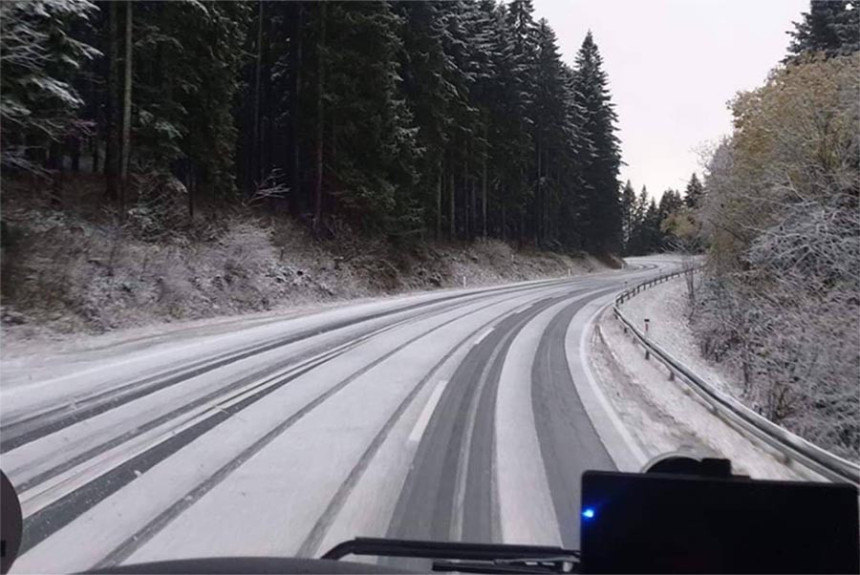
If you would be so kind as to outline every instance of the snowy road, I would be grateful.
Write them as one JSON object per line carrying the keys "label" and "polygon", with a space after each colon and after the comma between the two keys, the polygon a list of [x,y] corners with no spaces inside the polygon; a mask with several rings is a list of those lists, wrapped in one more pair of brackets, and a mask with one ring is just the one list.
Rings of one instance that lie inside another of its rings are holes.
{"label": "snowy road", "polygon": [[584,469],[630,468],[637,461],[594,389],[581,345],[594,314],[625,285],[671,269],[670,259],[642,260],[629,270],[499,287],[427,293],[343,307],[301,317],[257,319],[96,350],[40,366],[37,361],[4,363],[0,402],[0,448],[2,467],[20,493],[25,519],[23,551],[12,573],[65,572],[115,564],[174,558],[239,555],[317,556],[339,541],[362,535],[578,546],[579,481]]}

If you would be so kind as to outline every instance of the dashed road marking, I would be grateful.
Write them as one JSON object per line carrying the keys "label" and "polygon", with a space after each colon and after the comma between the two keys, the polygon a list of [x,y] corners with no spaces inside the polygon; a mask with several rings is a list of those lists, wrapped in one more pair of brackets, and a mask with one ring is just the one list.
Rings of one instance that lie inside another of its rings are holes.
{"label": "dashed road marking", "polygon": [[409,443],[415,443],[419,441],[423,435],[434,411],[449,380],[440,380],[434,389],[428,401],[420,415],[413,429],[408,438]]}

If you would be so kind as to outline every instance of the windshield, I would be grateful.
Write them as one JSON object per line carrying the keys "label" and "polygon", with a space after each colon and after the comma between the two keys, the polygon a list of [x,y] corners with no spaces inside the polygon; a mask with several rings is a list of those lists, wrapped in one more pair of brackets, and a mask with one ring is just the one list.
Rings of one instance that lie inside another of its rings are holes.
{"label": "windshield", "polygon": [[735,472],[756,478],[857,482],[860,448],[858,246],[858,5],[851,1],[717,2],[494,0],[359,2],[13,0],[0,4],[2,63],[2,363],[0,367],[0,464],[22,501],[23,536],[11,573],[67,572],[159,560],[226,556],[319,557],[339,543],[359,536],[461,542],[516,543],[579,549],[581,524],[595,514],[581,505],[581,480],[586,470],[639,471],[651,459],[670,452],[731,459]]}

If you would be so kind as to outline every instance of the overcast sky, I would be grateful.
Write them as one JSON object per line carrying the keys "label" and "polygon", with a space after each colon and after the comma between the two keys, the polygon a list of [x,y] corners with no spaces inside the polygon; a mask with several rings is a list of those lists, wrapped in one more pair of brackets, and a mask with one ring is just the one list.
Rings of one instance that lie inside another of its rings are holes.
{"label": "overcast sky", "polygon": [[725,104],[737,91],[755,88],[763,83],[769,71],[784,57],[790,38],[786,33],[808,8],[810,0],[533,0],[536,19],[546,17],[557,34],[563,59],[571,65],[587,31],[591,29],[602,56],[619,118],[620,137],[622,141],[622,181],[630,179],[638,192],[646,184],[650,194],[658,197],[668,188],[683,189],[693,170],[701,174],[701,164],[696,149],[731,132],[731,116]]}

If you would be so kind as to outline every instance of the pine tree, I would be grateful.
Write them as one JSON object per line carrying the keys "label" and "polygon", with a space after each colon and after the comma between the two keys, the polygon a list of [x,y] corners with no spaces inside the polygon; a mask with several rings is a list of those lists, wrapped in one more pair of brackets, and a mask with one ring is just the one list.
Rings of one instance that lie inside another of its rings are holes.
{"label": "pine tree", "polygon": [[686,188],[684,201],[687,207],[693,210],[697,209],[700,205],[704,194],[704,190],[702,185],[695,173],[693,173]]}
{"label": "pine tree", "polygon": [[642,225],[643,231],[643,237],[641,249],[641,253],[645,255],[657,252],[661,249],[660,214],[655,199],[651,198],[646,211]]}
{"label": "pine tree", "polygon": [[534,175],[533,133],[532,128],[535,123],[535,96],[537,80],[536,73],[538,47],[537,42],[536,25],[533,18],[534,9],[531,0],[512,0],[507,6],[505,20],[512,44],[510,54],[513,74],[510,79],[513,98],[512,107],[515,115],[509,116],[508,121],[512,121],[516,127],[516,139],[512,142],[515,152],[514,159],[513,200],[511,206],[515,213],[518,240],[522,243],[526,238],[529,231],[528,225],[529,215],[534,209],[535,192],[533,182],[537,182]]}
{"label": "pine tree", "polygon": [[584,211],[588,198],[585,192],[584,167],[592,145],[585,131],[585,111],[578,101],[576,75],[575,71],[567,65],[562,66],[565,95],[565,117],[563,125],[564,146],[558,178],[561,189],[561,204],[557,217],[556,225],[559,241],[565,249],[581,250],[584,246],[582,223],[584,219]]}
{"label": "pine tree", "polygon": [[[190,214],[205,203],[210,210],[236,199],[237,182],[249,201],[272,211],[285,206],[324,235],[338,229],[333,220],[344,218],[358,228],[398,237],[447,232],[453,240],[498,237],[551,249],[618,251],[633,244],[629,200],[623,211],[617,177],[620,162],[614,115],[599,54],[589,34],[573,69],[561,61],[556,36],[547,20],[535,21],[532,0],[420,0],[413,2],[200,2],[196,0],[139,3],[35,0],[3,3],[2,143],[4,168],[21,161],[59,171],[67,154],[77,172],[86,131],[69,128],[95,122],[91,165],[105,171],[109,201],[121,200],[120,176],[127,173],[136,210],[145,203],[143,188],[181,190],[168,181],[177,177],[185,183]],[[19,61],[21,32],[35,40],[37,61]],[[22,79],[27,73],[40,80],[31,85]],[[91,44],[98,44],[106,56],[100,59]],[[29,156],[11,153],[29,147]]]}
{"label": "pine tree", "polygon": [[631,239],[629,251],[630,255],[642,255],[647,253],[648,232],[647,228],[646,217],[649,204],[649,197],[646,186],[643,186],[636,200],[633,210],[633,214],[631,228]]}
{"label": "pine tree", "polygon": [[205,4],[205,13],[194,13],[187,9],[182,15],[192,19],[197,33],[184,41],[183,50],[189,62],[198,62],[193,75],[186,80],[195,82],[195,89],[180,93],[179,101],[186,110],[187,137],[182,142],[183,153],[190,160],[190,168],[199,172],[199,180],[211,193],[214,199],[224,200],[232,196],[235,189],[234,176],[234,156],[237,134],[232,115],[233,100],[239,88],[237,79],[243,56],[241,49],[250,17],[250,6],[244,2],[233,0]]}
{"label": "pine tree", "polygon": [[0,120],[3,126],[0,159],[4,168],[16,170],[39,171],[43,168],[49,146],[58,144],[76,122],[78,111],[85,103],[70,81],[75,73],[83,64],[101,55],[95,48],[69,35],[76,21],[91,19],[97,8],[89,1],[53,0],[20,0],[0,3],[0,51],[2,64],[0,106]]}
{"label": "pine tree", "polygon": [[418,167],[419,173],[418,190],[419,202],[424,208],[426,226],[434,230],[437,239],[441,236],[442,224],[442,201],[445,151],[450,137],[451,118],[448,111],[455,93],[450,77],[457,73],[444,48],[449,41],[441,9],[435,2],[425,1],[397,3],[393,5],[404,21],[401,63],[402,90],[414,118],[414,124],[417,128],[416,143],[422,154]]}
{"label": "pine tree", "polygon": [[792,39],[789,48],[789,55],[785,60],[790,61],[805,53],[823,53],[829,57],[860,52],[860,3],[850,0],[811,0],[809,12],[803,13],[801,22],[794,22],[795,30],[788,32]]}
{"label": "pine tree", "polygon": [[446,173],[448,184],[449,238],[460,237],[469,238],[469,216],[471,183],[470,168],[475,166],[471,156],[480,130],[478,124],[479,118],[478,111],[472,104],[472,89],[475,83],[476,66],[468,21],[478,6],[474,3],[458,0],[441,3],[446,32],[444,36],[443,46],[449,62],[447,78],[452,89],[452,97],[449,103],[449,116],[450,120],[448,144],[446,152]]}
{"label": "pine tree", "polygon": [[622,222],[624,254],[631,255],[631,243],[633,238],[633,234],[635,221],[636,199],[636,194],[629,179],[623,188],[621,204],[622,206]]}
{"label": "pine tree", "polygon": [[197,199],[222,200],[230,198],[234,190],[233,165],[237,134],[233,114],[233,101],[238,89],[238,76],[243,57],[242,49],[250,15],[250,5],[235,0],[209,4],[188,0],[166,3],[139,3],[134,14],[135,37],[133,103],[134,156],[140,169],[154,173],[173,173],[183,179],[188,192],[189,213],[193,214]]}
{"label": "pine tree", "polygon": [[533,136],[535,147],[535,233],[538,246],[545,246],[551,235],[550,213],[556,213],[560,205],[560,191],[557,186],[558,182],[551,177],[558,172],[555,165],[567,142],[565,137],[564,126],[566,118],[565,80],[556,37],[545,18],[539,21],[536,36],[537,45],[536,72],[536,87],[534,101],[534,119]]}
{"label": "pine tree", "polygon": [[602,68],[602,59],[589,31],[577,56],[576,91],[577,100],[585,112],[584,131],[591,143],[590,153],[584,158],[583,176],[587,201],[583,224],[586,247],[599,252],[619,252],[621,247],[621,210],[617,177],[620,166],[620,143],[615,133],[617,117],[609,94],[607,77]]}
{"label": "pine tree", "polygon": [[387,3],[365,2],[331,3],[326,25],[329,45],[324,52],[326,74],[324,98],[326,105],[326,119],[323,127],[330,171],[326,173],[326,194],[366,229],[384,230],[397,235],[411,233],[421,228],[420,207],[408,193],[415,182],[416,149],[412,115],[405,102],[399,95],[399,52],[401,48],[400,21]]}
{"label": "pine tree", "polygon": [[496,8],[491,37],[491,53],[495,77],[491,85],[491,95],[489,99],[489,115],[491,151],[490,166],[494,175],[492,187],[496,205],[496,235],[504,240],[510,238],[511,229],[518,229],[511,224],[517,221],[516,216],[520,206],[522,169],[520,165],[528,144],[522,123],[511,119],[522,118],[526,112],[527,96],[522,89],[522,75],[524,71],[518,62],[506,5],[500,3]]}

